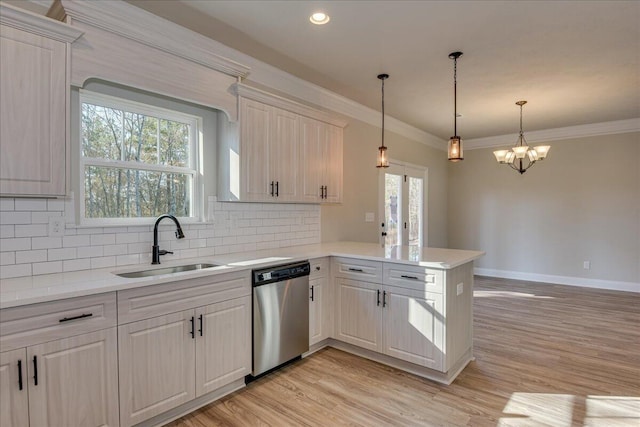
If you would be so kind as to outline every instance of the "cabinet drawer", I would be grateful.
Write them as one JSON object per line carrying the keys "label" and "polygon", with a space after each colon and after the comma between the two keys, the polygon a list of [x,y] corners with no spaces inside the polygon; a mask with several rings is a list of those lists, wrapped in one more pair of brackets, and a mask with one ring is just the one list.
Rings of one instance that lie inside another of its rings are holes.
{"label": "cabinet drawer", "polygon": [[381,283],[382,277],[382,262],[371,261],[347,258],[333,258],[332,270],[334,277],[339,277],[376,283]]}
{"label": "cabinet drawer", "polygon": [[329,259],[325,257],[325,258],[310,259],[310,266],[311,270],[310,273],[310,280],[316,279],[318,278],[327,277],[329,268]]}
{"label": "cabinet drawer", "polygon": [[411,266],[402,264],[388,263],[384,263],[383,274],[383,279],[385,284],[421,291],[426,291],[430,292],[443,293],[443,271],[417,266]]}
{"label": "cabinet drawer", "polygon": [[7,308],[0,311],[0,346],[3,351],[29,346],[111,327],[116,326],[116,296],[115,292],[101,294],[36,304],[20,307]]}
{"label": "cabinet drawer", "polygon": [[250,271],[237,272],[179,281],[118,292],[118,324],[123,324],[202,306],[252,294],[251,287]]}

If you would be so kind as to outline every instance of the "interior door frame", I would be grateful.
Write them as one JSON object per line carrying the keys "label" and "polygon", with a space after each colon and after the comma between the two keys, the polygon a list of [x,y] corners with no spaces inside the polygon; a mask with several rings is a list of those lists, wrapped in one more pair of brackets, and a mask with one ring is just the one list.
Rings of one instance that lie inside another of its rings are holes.
{"label": "interior door frame", "polygon": [[[385,196],[385,173],[400,169],[402,171],[401,175],[406,175],[406,169],[413,169],[422,172],[423,183],[422,202],[422,212],[423,216],[422,221],[422,246],[428,248],[428,166],[414,164],[407,162],[389,159],[389,168],[379,168],[378,179],[378,235],[379,243],[384,247],[385,239],[382,233],[387,231],[386,223],[384,202]],[[406,246],[406,242],[403,236],[403,240],[402,244]],[[403,222],[404,220],[404,211],[403,213]],[[382,226],[383,222],[386,225]],[[405,234],[403,228],[403,234]]]}

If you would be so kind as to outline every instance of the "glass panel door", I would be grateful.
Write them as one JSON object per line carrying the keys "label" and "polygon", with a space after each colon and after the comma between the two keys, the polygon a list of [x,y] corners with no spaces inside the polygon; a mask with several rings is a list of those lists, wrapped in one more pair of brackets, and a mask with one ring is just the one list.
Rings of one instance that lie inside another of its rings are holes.
{"label": "glass panel door", "polygon": [[426,169],[401,165],[392,162],[389,168],[381,170],[380,181],[380,191],[381,203],[380,210],[382,219],[381,226],[381,242],[386,246],[404,245],[409,246],[423,246],[424,216],[424,193]]}

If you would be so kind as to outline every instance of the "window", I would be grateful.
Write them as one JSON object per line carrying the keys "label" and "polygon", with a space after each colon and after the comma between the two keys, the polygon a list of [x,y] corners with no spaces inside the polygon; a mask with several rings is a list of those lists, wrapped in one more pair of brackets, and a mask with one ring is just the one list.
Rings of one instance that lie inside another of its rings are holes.
{"label": "window", "polygon": [[183,218],[197,217],[197,210],[198,150],[199,118],[186,114],[81,90],[80,99],[80,165],[81,221],[85,223],[134,222],[133,218],[148,218],[167,213]]}

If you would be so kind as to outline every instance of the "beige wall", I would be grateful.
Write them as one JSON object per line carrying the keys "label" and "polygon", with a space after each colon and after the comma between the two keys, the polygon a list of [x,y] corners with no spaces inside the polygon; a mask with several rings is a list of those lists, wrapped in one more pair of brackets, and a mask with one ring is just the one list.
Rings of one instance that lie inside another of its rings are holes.
{"label": "beige wall", "polygon": [[[343,203],[339,205],[327,205],[322,207],[322,241],[332,241],[343,240],[367,242],[378,242],[380,230],[380,221],[378,213],[378,170],[375,166],[378,147],[381,139],[380,128],[353,119],[344,130],[344,194]],[[426,166],[428,170],[427,216],[428,224],[428,244],[432,247],[447,247],[447,163],[445,151],[433,149],[423,144],[390,132],[385,132],[385,141],[390,159]],[[376,221],[368,223],[364,221],[366,212],[375,212]]]}
{"label": "beige wall", "polygon": [[[486,255],[476,262],[476,267],[499,270],[624,282],[640,282],[640,132],[551,142],[552,147],[548,159],[535,165],[522,176],[504,165],[497,165],[490,149],[466,150],[464,163],[449,166],[448,229],[450,248],[478,249],[486,251]],[[591,270],[582,269],[585,260],[591,261]]]}

